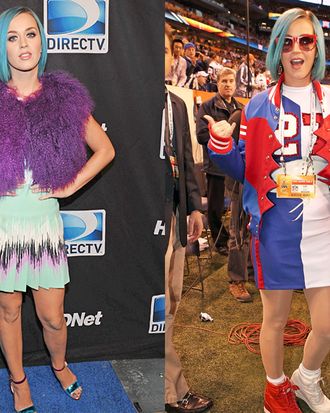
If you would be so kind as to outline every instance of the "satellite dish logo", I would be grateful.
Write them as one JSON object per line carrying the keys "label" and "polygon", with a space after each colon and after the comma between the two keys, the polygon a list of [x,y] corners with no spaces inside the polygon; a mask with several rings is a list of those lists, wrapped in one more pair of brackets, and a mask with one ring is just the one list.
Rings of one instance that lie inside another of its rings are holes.
{"label": "satellite dish logo", "polygon": [[48,45],[48,53],[108,53],[109,17],[109,0],[44,0],[44,24]]}
{"label": "satellite dish logo", "polygon": [[151,309],[149,328],[149,334],[162,333],[166,332],[165,331],[165,295],[164,294],[162,295],[152,296]]}
{"label": "satellite dish logo", "polygon": [[88,210],[86,211],[62,211],[61,215],[64,227],[64,238],[68,257],[69,256],[88,256],[105,255],[105,217],[106,213],[105,210]]}

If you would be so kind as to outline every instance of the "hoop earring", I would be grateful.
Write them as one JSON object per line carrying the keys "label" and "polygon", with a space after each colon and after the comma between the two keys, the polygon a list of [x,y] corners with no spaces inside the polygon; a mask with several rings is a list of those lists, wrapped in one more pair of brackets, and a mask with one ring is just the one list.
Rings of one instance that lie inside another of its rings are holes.
{"label": "hoop earring", "polygon": [[283,66],[281,62],[278,67],[277,73],[279,77],[283,72]]}

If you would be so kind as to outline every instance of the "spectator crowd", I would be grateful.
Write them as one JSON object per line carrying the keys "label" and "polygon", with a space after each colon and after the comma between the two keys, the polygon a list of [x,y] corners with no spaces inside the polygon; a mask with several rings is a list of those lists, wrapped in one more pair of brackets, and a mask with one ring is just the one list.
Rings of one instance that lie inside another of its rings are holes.
{"label": "spectator crowd", "polygon": [[[230,67],[238,72],[246,60],[246,46],[237,44],[225,37],[216,36],[188,26],[176,27],[174,28],[175,36],[174,46],[181,43],[180,51],[173,50],[174,57],[177,65],[180,60],[180,66],[173,68],[173,72],[167,81],[177,86],[188,87],[194,89],[216,92],[216,76],[223,67]],[[222,30],[229,32],[242,39],[246,39],[246,29],[244,16],[234,15],[235,20],[240,20],[243,25],[233,24],[231,19],[226,19],[206,13],[194,8],[185,6],[174,0],[165,1],[166,10],[188,17]],[[265,70],[265,54],[257,50],[253,50],[253,60],[250,65],[251,91],[262,90],[264,86],[264,77],[269,84],[269,74]],[[250,41],[267,47],[269,40],[269,35],[255,31],[253,24],[250,31]],[[274,4],[271,9],[275,12],[282,12],[283,6]],[[183,82],[183,67],[185,64],[182,59],[178,59],[178,52],[181,58],[186,60],[186,78]],[[330,83],[330,67],[326,72],[324,83]],[[180,69],[182,73],[178,82],[176,73]],[[327,49],[327,55],[329,54],[330,40]],[[326,18],[323,15],[319,18]]]}

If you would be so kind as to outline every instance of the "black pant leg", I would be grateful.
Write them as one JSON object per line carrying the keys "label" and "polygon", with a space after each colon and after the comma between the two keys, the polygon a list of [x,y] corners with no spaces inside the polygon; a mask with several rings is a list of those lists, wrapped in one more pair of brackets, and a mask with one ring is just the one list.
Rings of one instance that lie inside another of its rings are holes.
{"label": "black pant leg", "polygon": [[[222,224],[221,218],[223,214],[224,208],[224,203],[225,177],[207,174],[207,182],[208,214],[208,221],[212,236],[214,242],[216,240]],[[228,237],[228,233],[225,227],[223,227],[219,238],[217,242],[217,247],[222,246],[227,246]]]}

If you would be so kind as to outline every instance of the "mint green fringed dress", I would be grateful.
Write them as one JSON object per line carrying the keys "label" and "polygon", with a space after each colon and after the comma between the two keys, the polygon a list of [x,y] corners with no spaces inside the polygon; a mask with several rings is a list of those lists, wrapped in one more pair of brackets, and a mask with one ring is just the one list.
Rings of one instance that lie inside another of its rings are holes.
{"label": "mint green fringed dress", "polygon": [[59,211],[58,199],[52,198],[45,200],[38,200],[42,193],[32,193],[30,187],[32,183],[32,177],[30,171],[25,171],[25,184],[16,190],[16,196],[0,196],[0,291],[5,292],[21,291],[25,293],[27,286],[34,289],[45,288],[63,288],[65,284],[69,282],[69,276],[63,231],[63,223]]}

